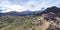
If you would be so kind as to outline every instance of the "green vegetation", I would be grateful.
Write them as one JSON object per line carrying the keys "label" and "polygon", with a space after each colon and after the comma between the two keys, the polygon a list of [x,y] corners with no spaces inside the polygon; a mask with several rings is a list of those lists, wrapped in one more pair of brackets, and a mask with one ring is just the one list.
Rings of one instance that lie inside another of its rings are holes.
{"label": "green vegetation", "polygon": [[26,29],[27,30],[28,26],[30,26],[31,22],[35,21],[37,19],[36,16],[32,16],[26,15],[28,16],[1,16],[0,19],[0,29],[2,30],[6,30],[4,29],[9,30],[14,30],[19,28],[19,30],[25,30]]}
{"label": "green vegetation", "polygon": [[[13,16],[4,16],[4,15],[0,16],[0,30],[49,30],[51,25],[52,26],[53,25],[53,27],[51,28],[52,29],[52,28],[55,27],[54,29],[57,29],[57,27],[59,27],[58,29],[60,28],[60,20],[59,20],[60,18],[57,17],[54,20],[53,18],[52,19],[50,17],[54,17],[48,14],[48,15],[44,14],[40,16],[36,16],[36,15],[27,15],[27,16],[15,16],[14,14]],[[57,21],[55,22],[55,21]],[[55,17],[55,16],[54,16]],[[48,18],[49,17],[49,18]],[[52,19],[53,19],[53,20]],[[56,19],[56,20],[55,20]],[[55,26],[56,26],[56,27]]]}

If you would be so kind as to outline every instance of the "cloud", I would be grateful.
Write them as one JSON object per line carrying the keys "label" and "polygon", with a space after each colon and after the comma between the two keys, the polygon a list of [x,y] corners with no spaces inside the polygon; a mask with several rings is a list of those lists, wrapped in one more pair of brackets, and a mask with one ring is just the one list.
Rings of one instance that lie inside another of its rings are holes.
{"label": "cloud", "polygon": [[16,11],[20,12],[25,11],[29,11],[27,10],[32,11],[38,11],[42,9],[40,8],[45,8],[55,6],[60,7],[60,0],[0,0],[0,7],[3,7],[1,9],[5,10],[1,12],[5,12]]}
{"label": "cloud", "polygon": [[6,12],[15,11],[22,12],[20,11],[25,11],[27,9],[24,7],[16,4],[12,4],[12,3],[8,1],[4,1],[0,3],[0,7],[2,7],[0,9],[4,10],[1,12]]}
{"label": "cloud", "polygon": [[20,3],[20,5],[13,3],[15,2],[11,2],[7,0],[6,1],[2,1],[0,4],[0,8],[1,6],[4,11],[1,12],[5,12],[16,11],[20,12],[30,10],[28,11],[33,11],[38,10],[35,4],[35,1],[29,1],[28,3],[24,3],[22,6]]}

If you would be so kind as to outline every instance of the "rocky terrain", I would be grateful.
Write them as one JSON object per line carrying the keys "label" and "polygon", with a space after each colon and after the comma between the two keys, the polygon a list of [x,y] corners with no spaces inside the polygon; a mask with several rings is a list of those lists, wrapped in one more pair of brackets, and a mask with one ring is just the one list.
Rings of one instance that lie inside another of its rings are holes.
{"label": "rocky terrain", "polygon": [[21,16],[15,15],[7,15],[9,16],[1,14],[0,15],[0,30],[60,30],[60,8],[53,6],[54,7],[50,7],[46,9],[42,12],[40,14],[32,15]]}

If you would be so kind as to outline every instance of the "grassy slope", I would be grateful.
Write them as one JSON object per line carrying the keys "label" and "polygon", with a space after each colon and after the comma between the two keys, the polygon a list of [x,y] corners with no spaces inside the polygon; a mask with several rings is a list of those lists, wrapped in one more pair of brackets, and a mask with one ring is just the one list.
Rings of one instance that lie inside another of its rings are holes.
{"label": "grassy slope", "polygon": [[[35,28],[39,26],[43,24],[43,20],[42,19],[41,21],[39,16],[31,16],[27,15],[29,16],[1,16],[0,19],[0,30],[32,30],[37,29]],[[44,27],[40,27],[39,29],[42,28]],[[38,25],[38,26],[37,26],[37,25]]]}
{"label": "grassy slope", "polygon": [[53,21],[46,21],[46,19],[44,19],[44,15],[40,16],[28,15],[26,16],[1,16],[0,19],[0,30],[45,30],[52,24],[54,24],[55,26],[56,22],[55,25]]}

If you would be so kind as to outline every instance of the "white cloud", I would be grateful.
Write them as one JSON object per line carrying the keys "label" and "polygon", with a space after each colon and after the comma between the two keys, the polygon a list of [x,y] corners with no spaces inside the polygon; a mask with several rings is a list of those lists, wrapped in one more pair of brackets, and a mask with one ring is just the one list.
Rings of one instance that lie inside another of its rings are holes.
{"label": "white cloud", "polygon": [[2,12],[6,12],[15,11],[22,12],[20,11],[25,11],[27,9],[24,7],[16,4],[12,4],[12,3],[8,1],[4,1],[2,2],[1,2],[0,6],[1,8],[0,9],[4,9],[3,10]]}
{"label": "white cloud", "polygon": [[45,8],[53,6],[57,6],[60,7],[59,4],[60,6],[59,2],[60,4],[60,0],[1,0],[3,1],[0,0],[1,2],[0,3],[0,7],[3,7],[1,8],[5,10],[1,12],[5,12],[16,11],[20,12],[29,10],[30,11],[37,11],[42,9],[40,8]]}
{"label": "white cloud", "polygon": [[[5,12],[16,11],[20,12],[29,10],[30,11],[34,11],[37,10],[35,11],[39,10],[35,3],[35,1],[30,1],[27,3],[23,4],[23,6],[16,4],[11,3],[13,2],[8,1],[4,1],[0,3],[0,8],[1,6],[4,11],[1,12]],[[30,5],[36,6],[32,8],[33,7]]]}

